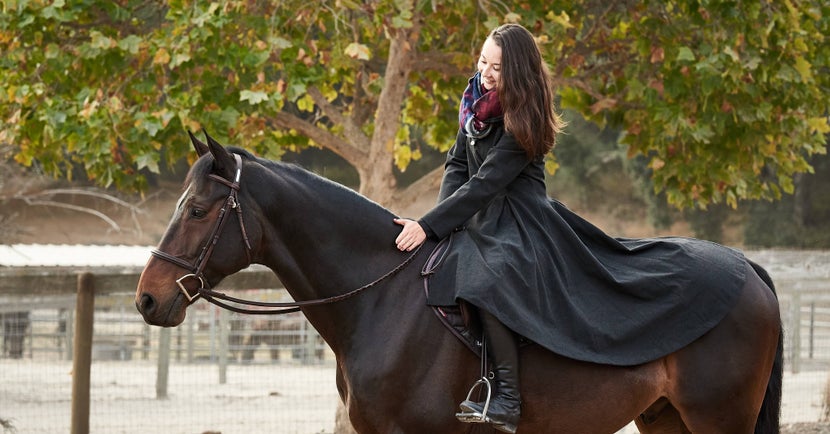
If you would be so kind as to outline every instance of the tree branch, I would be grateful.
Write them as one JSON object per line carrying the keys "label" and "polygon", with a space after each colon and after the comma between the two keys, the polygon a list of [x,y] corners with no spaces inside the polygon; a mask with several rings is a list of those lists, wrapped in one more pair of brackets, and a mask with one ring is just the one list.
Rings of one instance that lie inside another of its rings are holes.
{"label": "tree branch", "polygon": [[444,171],[444,166],[440,165],[417,180],[404,189],[398,190],[393,198],[393,203],[401,207],[416,201],[425,194],[440,187]]}
{"label": "tree branch", "polygon": [[93,216],[97,217],[105,222],[113,229],[119,233],[121,230],[120,226],[113,220],[104,214],[91,208],[73,205],[55,201],[45,200],[32,200],[34,199],[24,197],[22,200],[29,205],[34,206],[50,206],[60,208],[68,209],[93,215]]}
{"label": "tree branch", "polygon": [[321,146],[329,149],[347,161],[352,165],[358,167],[368,158],[368,151],[350,145],[343,139],[305,120],[284,111],[279,111],[273,118],[273,123],[278,127],[285,129],[293,129],[299,132],[303,136],[307,137]]}
{"label": "tree branch", "polygon": [[310,86],[307,91],[314,101],[316,106],[321,110],[323,114],[333,122],[343,127],[343,133],[346,139],[353,148],[361,149],[360,143],[368,144],[369,139],[355,122],[351,118],[344,116],[340,109],[329,103],[316,87]]}
{"label": "tree branch", "polygon": [[71,195],[79,195],[95,197],[95,198],[102,199],[115,203],[115,204],[129,209],[133,212],[142,213],[146,213],[145,211],[129,203],[111,195],[93,190],[79,189],[53,189],[45,190],[35,194],[27,195],[16,195],[15,198],[26,200],[27,198],[49,196],[62,194]]}
{"label": "tree branch", "polygon": [[594,89],[589,85],[582,80],[577,78],[564,78],[557,81],[558,86],[565,87],[573,87],[581,90],[585,92],[593,98],[599,100],[606,98],[603,94],[599,92]]}
{"label": "tree branch", "polygon": [[607,15],[617,6],[616,2],[611,2],[607,6],[601,13],[593,22],[591,28],[587,31],[585,35],[580,38],[582,40],[588,40],[593,37],[594,34],[598,29],[600,25],[605,25]]}
{"label": "tree branch", "polygon": [[417,54],[417,60],[413,62],[412,69],[413,72],[435,71],[448,76],[457,76],[463,74],[468,74],[472,72],[474,65],[471,64],[469,68],[465,69],[457,66],[454,62],[458,54],[454,53],[444,53],[431,51]]}
{"label": "tree branch", "polygon": [[114,231],[121,232],[122,228],[111,218],[102,212],[92,208],[83,206],[69,204],[50,199],[56,195],[76,195],[87,196],[108,201],[130,210],[132,219],[136,225],[137,231],[140,235],[141,229],[135,214],[146,214],[146,212],[139,207],[111,195],[97,191],[85,189],[65,188],[63,189],[50,189],[32,194],[27,194],[17,193],[11,198],[21,200],[28,205],[33,206],[49,206],[59,208],[67,209],[92,215],[102,220],[110,226]]}

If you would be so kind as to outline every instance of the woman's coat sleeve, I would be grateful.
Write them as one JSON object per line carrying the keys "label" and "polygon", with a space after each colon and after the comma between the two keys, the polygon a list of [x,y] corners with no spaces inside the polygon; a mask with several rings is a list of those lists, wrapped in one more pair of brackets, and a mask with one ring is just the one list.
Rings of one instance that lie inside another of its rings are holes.
{"label": "woman's coat sleeve", "polygon": [[448,153],[446,161],[444,166],[445,168],[439,192],[438,203],[443,201],[461,187],[470,177],[467,158],[466,143],[466,137],[462,129],[459,129],[458,135],[455,143]]}
{"label": "woman's coat sleeve", "polygon": [[512,135],[504,134],[494,146],[490,149],[477,173],[470,177],[466,182],[445,198],[434,208],[422,217],[419,221],[428,233],[432,233],[438,238],[446,237],[456,228],[461,226],[480,210],[489,204],[495,197],[504,192],[507,186],[516,179],[530,162],[524,150],[519,147]]}

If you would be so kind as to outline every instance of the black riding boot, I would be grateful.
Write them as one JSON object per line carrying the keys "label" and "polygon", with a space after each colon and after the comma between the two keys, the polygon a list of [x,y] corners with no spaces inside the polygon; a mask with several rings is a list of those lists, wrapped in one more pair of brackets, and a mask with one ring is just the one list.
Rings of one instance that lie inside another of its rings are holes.
{"label": "black riding boot", "polygon": [[521,401],[519,387],[519,364],[518,343],[515,334],[495,317],[484,310],[479,310],[484,336],[486,340],[486,349],[495,377],[491,385],[494,389],[486,414],[483,413],[486,402],[474,402],[466,400],[459,405],[462,411],[458,416],[459,420],[467,422],[487,422],[493,424],[496,430],[515,434],[520,416]]}

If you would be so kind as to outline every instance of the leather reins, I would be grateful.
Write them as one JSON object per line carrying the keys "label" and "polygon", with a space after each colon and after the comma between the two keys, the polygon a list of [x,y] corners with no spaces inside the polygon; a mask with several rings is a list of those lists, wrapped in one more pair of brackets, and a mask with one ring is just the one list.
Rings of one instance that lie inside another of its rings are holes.
{"label": "leather reins", "polygon": [[[238,200],[242,167],[241,157],[237,154],[233,154],[237,164],[237,169],[233,183],[215,174],[208,175],[209,178],[230,188],[229,194],[219,213],[212,232],[194,265],[181,258],[156,249],[150,251],[153,256],[171,263],[190,272],[176,280],[180,290],[191,303],[200,296],[212,304],[237,313],[265,315],[290,313],[300,311],[302,307],[315,306],[337,302],[351,297],[382,282],[396,274],[408,265],[417,255],[423,245],[418,246],[403,262],[379,278],[365,285],[340,295],[319,299],[290,302],[265,302],[236,298],[211,289],[204,275],[204,271],[211,256],[218,242],[227,220],[227,211],[231,209],[236,210],[241,231],[246,250],[248,264],[252,264],[251,247],[244,224],[241,205]],[[198,287],[194,290],[195,294],[191,295],[184,283],[187,279],[194,279],[198,281]],[[217,299],[248,306],[263,307],[272,309],[245,309],[222,302]]]}

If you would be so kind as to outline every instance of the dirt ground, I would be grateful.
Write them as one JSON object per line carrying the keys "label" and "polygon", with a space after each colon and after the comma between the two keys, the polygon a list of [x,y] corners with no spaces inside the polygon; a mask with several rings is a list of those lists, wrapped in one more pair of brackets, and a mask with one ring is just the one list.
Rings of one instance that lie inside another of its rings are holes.
{"label": "dirt ground", "polygon": [[830,434],[830,423],[826,422],[824,423],[801,423],[782,426],[781,430],[781,434]]}
{"label": "dirt ground", "polygon": [[[156,363],[151,360],[126,361],[94,361],[92,368],[90,399],[90,433],[128,434],[161,432],[168,434],[218,433],[227,434],[288,434],[331,433],[334,425],[335,411],[339,399],[335,383],[335,367],[333,363],[317,365],[230,365],[226,384],[218,383],[216,365],[202,363],[190,364],[171,362],[167,397],[156,398]],[[0,391],[0,416],[7,419],[13,430],[0,430],[1,434],[45,434],[69,432],[71,408],[71,361],[6,360],[0,359],[0,378],[4,384]]]}

